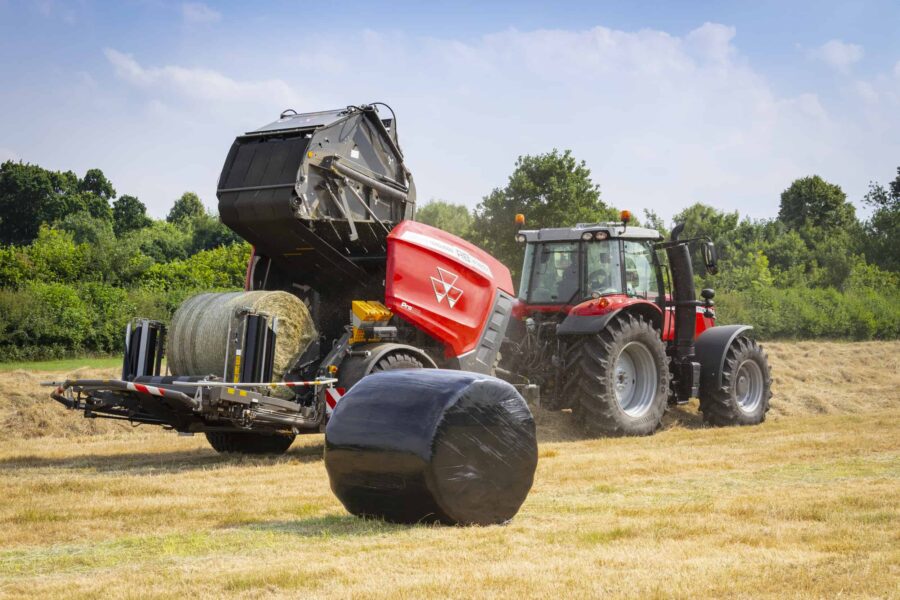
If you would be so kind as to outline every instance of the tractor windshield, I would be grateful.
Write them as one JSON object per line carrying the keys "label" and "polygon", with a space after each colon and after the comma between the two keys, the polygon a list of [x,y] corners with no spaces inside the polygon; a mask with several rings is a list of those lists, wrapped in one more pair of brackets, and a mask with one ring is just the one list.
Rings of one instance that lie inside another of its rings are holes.
{"label": "tractor windshield", "polygon": [[530,243],[526,245],[519,297],[529,305],[561,305],[578,303],[594,294],[623,294],[651,299],[658,297],[656,273],[651,254],[653,248],[647,241],[624,241],[613,239],[604,241],[575,241]]}

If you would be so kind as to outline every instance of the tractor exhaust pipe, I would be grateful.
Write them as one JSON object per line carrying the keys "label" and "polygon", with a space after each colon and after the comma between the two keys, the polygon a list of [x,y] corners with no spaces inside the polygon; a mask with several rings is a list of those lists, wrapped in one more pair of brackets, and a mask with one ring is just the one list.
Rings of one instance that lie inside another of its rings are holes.
{"label": "tractor exhaust pipe", "polygon": [[688,398],[697,396],[699,392],[700,364],[694,361],[695,352],[696,308],[698,304],[695,292],[693,266],[688,242],[679,242],[679,237],[686,226],[682,223],[675,226],[671,234],[671,240],[665,248],[672,272],[674,313],[674,341],[671,351],[675,380],[675,388],[678,400],[686,402]]}
{"label": "tractor exhaust pipe", "polygon": [[675,307],[675,356],[680,359],[694,355],[694,344],[696,321],[696,298],[693,277],[693,267],[688,243],[675,243],[686,225],[682,224],[677,225],[672,231],[671,236],[672,246],[666,248],[673,276],[673,299]]}

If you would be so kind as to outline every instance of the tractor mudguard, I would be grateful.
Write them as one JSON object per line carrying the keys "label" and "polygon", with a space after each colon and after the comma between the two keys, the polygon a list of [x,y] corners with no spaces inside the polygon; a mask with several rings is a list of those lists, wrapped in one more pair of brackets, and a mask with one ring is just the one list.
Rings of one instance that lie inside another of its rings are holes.
{"label": "tractor mudguard", "polygon": [[722,376],[725,358],[729,347],[736,337],[753,327],[748,325],[728,325],[708,328],[695,339],[695,353],[696,359],[701,365],[701,389],[718,389],[722,384]]}
{"label": "tractor mudguard", "polygon": [[582,335],[590,335],[598,333],[604,329],[611,320],[621,313],[621,309],[600,315],[581,316],[581,315],[569,314],[558,327],[556,332],[557,336]]}

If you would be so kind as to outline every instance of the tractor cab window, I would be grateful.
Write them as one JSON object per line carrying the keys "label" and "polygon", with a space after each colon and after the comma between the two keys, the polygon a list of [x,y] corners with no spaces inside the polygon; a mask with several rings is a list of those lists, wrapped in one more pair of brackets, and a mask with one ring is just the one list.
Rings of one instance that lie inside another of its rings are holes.
{"label": "tractor cab window", "polygon": [[574,242],[534,244],[526,253],[526,265],[530,257],[532,263],[528,279],[528,302],[532,304],[564,304],[579,299],[580,285],[578,251],[579,244]]}
{"label": "tractor cab window", "polygon": [[626,293],[631,296],[636,296],[652,300],[656,300],[658,296],[658,283],[652,257],[652,249],[646,242],[630,241],[624,241],[624,248]]}
{"label": "tractor cab window", "polygon": [[621,294],[623,289],[622,282],[622,273],[619,246],[618,240],[589,242],[587,246],[587,261],[586,269],[587,293],[610,294]]}

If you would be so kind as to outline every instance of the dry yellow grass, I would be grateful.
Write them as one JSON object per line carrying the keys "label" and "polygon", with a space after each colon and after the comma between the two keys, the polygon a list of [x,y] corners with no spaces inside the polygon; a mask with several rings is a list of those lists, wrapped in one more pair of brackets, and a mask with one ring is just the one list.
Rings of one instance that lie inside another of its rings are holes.
{"label": "dry yellow grass", "polygon": [[[113,429],[105,435],[5,439],[0,446],[0,594],[7,596],[99,597],[462,597],[897,597],[900,578],[900,418],[896,367],[898,344],[838,345],[771,344],[778,387],[771,420],[758,428],[700,429],[692,406],[675,412],[655,437],[578,441],[565,415],[538,413],[542,443],[535,487],[519,514],[509,525],[483,528],[405,527],[351,518],[331,494],[321,459],[322,436],[302,437],[285,457],[263,459],[217,456],[201,437],[185,438],[158,431]],[[781,372],[780,364],[807,360],[808,381]],[[839,351],[850,369],[874,368],[867,378],[861,370],[842,376],[829,358]],[[829,384],[825,377],[857,377],[862,379]],[[54,406],[68,420],[85,421]]]}

